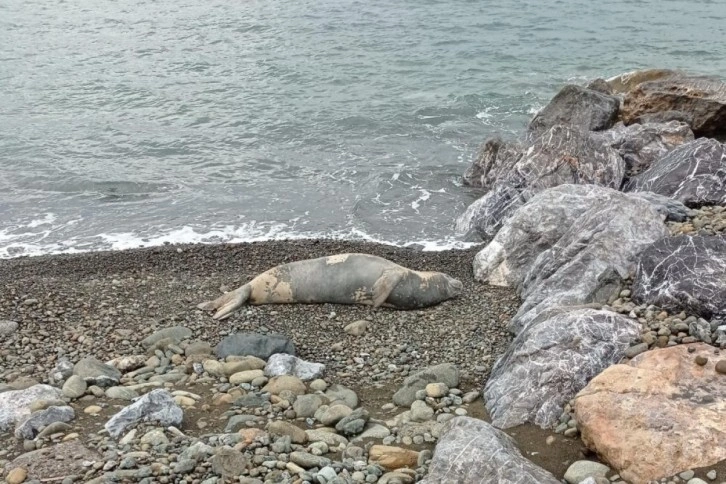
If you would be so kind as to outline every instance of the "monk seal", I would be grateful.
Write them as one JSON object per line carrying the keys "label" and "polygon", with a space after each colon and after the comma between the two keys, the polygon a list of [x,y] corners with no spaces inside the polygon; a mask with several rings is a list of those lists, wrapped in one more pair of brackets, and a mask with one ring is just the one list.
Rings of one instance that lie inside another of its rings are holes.
{"label": "monk seal", "polygon": [[226,318],[244,304],[321,303],[372,305],[375,309],[381,306],[402,309],[415,309],[434,305],[459,295],[464,287],[460,281],[440,272],[427,272],[411,270],[380,257],[358,253],[347,253],[313,259],[302,260],[277,266],[259,275],[246,284],[214,300],[201,303],[197,307],[203,310],[216,310],[213,319],[220,320]]}

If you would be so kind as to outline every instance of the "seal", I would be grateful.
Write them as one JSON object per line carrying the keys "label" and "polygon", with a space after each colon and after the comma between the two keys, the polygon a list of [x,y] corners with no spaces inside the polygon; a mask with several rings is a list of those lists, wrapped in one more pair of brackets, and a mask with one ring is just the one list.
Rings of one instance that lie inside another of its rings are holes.
{"label": "seal", "polygon": [[197,308],[208,311],[216,310],[213,319],[220,320],[229,316],[244,304],[260,305],[265,304],[310,303],[358,304],[401,309],[416,309],[434,305],[457,296],[461,293],[463,285],[460,281],[440,272],[414,271],[377,256],[359,253],[346,253],[313,259],[302,260],[277,266],[259,275],[246,284],[213,300],[200,303]]}

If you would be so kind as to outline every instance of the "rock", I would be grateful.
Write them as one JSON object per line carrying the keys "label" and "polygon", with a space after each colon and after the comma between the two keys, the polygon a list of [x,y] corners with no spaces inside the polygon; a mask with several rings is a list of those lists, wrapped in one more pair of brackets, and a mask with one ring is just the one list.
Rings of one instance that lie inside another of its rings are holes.
{"label": "rock", "polygon": [[390,430],[385,426],[380,424],[374,423],[369,422],[364,429],[353,441],[356,442],[361,442],[368,439],[372,439],[381,440],[387,437],[391,434]]}
{"label": "rock", "polygon": [[610,470],[610,468],[600,463],[586,460],[580,460],[582,461],[577,461],[570,465],[565,473],[564,478],[569,484],[578,484],[580,483],[589,477],[605,477]]}
{"label": "rock", "polygon": [[148,444],[152,446],[156,446],[169,443],[169,441],[165,434],[163,430],[156,428],[158,429],[153,429],[143,435],[138,441],[142,444]]}
{"label": "rock", "polygon": [[19,484],[23,483],[26,479],[28,474],[26,469],[18,467],[10,471],[5,478],[5,482],[9,484]]}
{"label": "rock", "polygon": [[350,413],[350,414],[342,418],[335,426],[336,430],[341,434],[347,436],[351,436],[359,434],[363,431],[370,418],[368,411],[363,408],[358,408]]}
{"label": "rock", "polygon": [[93,415],[93,416],[97,415],[102,411],[102,407],[101,407],[97,405],[90,405],[92,406],[85,407],[83,411],[87,414],[89,415]]}
{"label": "rock", "polygon": [[156,389],[146,394],[130,405],[126,407],[116,414],[105,424],[105,428],[113,438],[118,438],[127,429],[136,425],[141,422],[153,422],[163,426],[172,426],[179,427],[183,419],[183,411],[175,402],[172,396],[168,391],[161,389]]}
{"label": "rock", "polygon": [[429,383],[443,383],[450,388],[454,388],[458,386],[459,382],[459,371],[457,367],[450,363],[445,363],[426,368],[415,373],[405,379],[401,387],[393,396],[393,401],[396,405],[409,408],[416,399],[416,392],[420,390],[424,390]]}
{"label": "rock", "polygon": [[725,123],[726,117],[726,84],[717,79],[692,76],[674,72],[672,75],[640,83],[628,91],[623,101],[621,112],[621,117],[626,124],[630,124],[645,114],[672,111],[679,111],[691,117],[691,128],[696,136],[716,137],[726,133]]}
{"label": "rock", "polygon": [[17,322],[9,320],[0,320],[0,337],[5,338],[9,337],[11,335],[16,332],[19,326]]}
{"label": "rock", "polygon": [[64,396],[73,399],[79,398],[85,394],[87,388],[87,384],[84,379],[77,375],[71,375],[65,382],[62,389]]}
{"label": "rock", "polygon": [[291,355],[278,353],[270,356],[264,371],[265,375],[272,377],[284,375],[292,375],[304,381],[312,380],[322,377],[325,370],[325,365],[318,363],[308,362]]}
{"label": "rock", "polygon": [[726,374],[726,360],[720,360],[715,364],[714,368],[716,372],[716,373],[723,374],[721,375]]}
{"label": "rock", "polygon": [[34,402],[40,400],[58,400],[62,398],[62,391],[49,385],[38,384],[23,390],[13,390],[0,393],[0,432],[6,431],[17,423],[31,414],[30,405]]}
{"label": "rock", "polygon": [[364,334],[369,324],[368,320],[357,320],[345,326],[344,331],[348,334],[354,336],[359,336]]}
{"label": "rock", "polygon": [[313,394],[309,394],[307,395],[302,395],[298,396],[293,403],[293,408],[297,416],[298,417],[305,418],[312,417],[324,402],[320,396]]}
{"label": "rock", "polygon": [[348,445],[348,439],[335,433],[334,429],[310,429],[305,431],[307,437],[310,442],[323,442],[332,447],[337,447],[341,445]]}
{"label": "rock", "polygon": [[88,470],[83,467],[83,461],[94,462],[103,461],[102,455],[87,448],[77,440],[73,440],[31,451],[20,455],[5,467],[6,472],[20,468],[25,469],[32,478],[38,480],[53,479],[59,476],[82,475]]}
{"label": "rock", "polygon": [[393,470],[407,467],[412,468],[416,467],[419,453],[412,450],[399,447],[380,445],[373,445],[369,450],[369,462],[373,464],[377,464],[388,470]]}
{"label": "rock", "polygon": [[37,434],[37,438],[41,438],[48,437],[56,433],[68,433],[72,428],[72,426],[64,422],[56,421],[45,426],[42,431]]}
{"label": "rock", "polygon": [[649,345],[646,343],[641,343],[630,347],[625,350],[624,356],[630,359],[634,358],[636,356],[641,353],[648,350]]}
{"label": "rock", "polygon": [[100,387],[107,387],[119,384],[121,376],[121,372],[115,368],[100,361],[93,357],[88,357],[81,360],[74,365],[73,373],[78,376],[84,379],[87,384],[92,385],[96,385]]}
{"label": "rock", "polygon": [[726,315],[726,239],[718,236],[696,236],[682,235],[662,239],[645,248],[639,255],[632,291],[632,299],[639,304],[652,304],[673,312],[685,311],[690,314],[697,314],[707,319],[720,315]]}
{"label": "rock", "polygon": [[349,407],[342,404],[335,404],[330,406],[324,411],[323,411],[318,420],[325,426],[334,425],[345,417],[349,416],[354,411]]}
{"label": "rock", "polygon": [[217,448],[214,456],[210,460],[213,473],[228,479],[235,479],[245,471],[248,461],[243,453],[227,446]]}
{"label": "rock", "polygon": [[494,426],[498,428],[508,428],[530,422],[544,428],[552,428],[556,426],[566,404],[594,377],[611,365],[620,361],[631,342],[639,336],[640,324],[636,321],[613,312],[603,310],[560,308],[544,314],[527,325],[517,336],[494,366],[484,389],[486,406]]}
{"label": "rock", "polygon": [[676,121],[665,123],[654,123],[634,124],[627,126],[621,123],[616,124],[613,128],[600,132],[596,136],[609,146],[616,150],[625,162],[626,176],[631,177],[637,175],[648,169],[651,165],[678,146],[694,140],[693,132],[687,124]]}
{"label": "rock", "polygon": [[622,281],[632,271],[636,254],[653,242],[669,234],[662,216],[650,203],[614,190],[593,186],[564,185],[543,192],[519,209],[490,243],[475,256],[474,267],[475,279],[497,285],[510,285],[516,288],[523,300],[521,307],[510,323],[510,330],[516,334],[543,311],[560,306],[571,306],[592,303],[604,303],[619,292]]}
{"label": "rock", "polygon": [[234,401],[234,405],[240,407],[255,408],[259,407],[263,407],[269,404],[269,395],[263,395],[250,393],[242,396],[238,398]]}
{"label": "rock", "polygon": [[69,360],[65,358],[61,358],[57,363],[53,369],[49,373],[49,379],[50,383],[58,386],[62,386],[66,379],[68,379],[73,373],[73,364]]}
{"label": "rock", "polygon": [[208,342],[204,341],[192,341],[185,349],[185,356],[204,355],[211,355],[213,351],[212,347]]}
{"label": "rock", "polygon": [[274,395],[278,395],[285,391],[289,391],[296,395],[301,395],[305,394],[306,390],[305,384],[297,377],[288,375],[283,375],[279,376],[276,376],[270,379],[267,385],[261,390],[270,393]]}
{"label": "rock", "polygon": [[352,390],[342,385],[333,384],[324,392],[331,406],[337,403],[343,404],[352,409],[358,408],[359,400],[357,394]]}
{"label": "rock", "polygon": [[146,355],[130,355],[128,356],[124,356],[110,360],[106,364],[113,367],[117,369],[122,373],[126,373],[143,367],[147,359]]}
{"label": "rock", "polygon": [[529,132],[542,133],[557,125],[568,125],[584,131],[598,131],[610,128],[617,120],[620,105],[620,101],[617,97],[574,85],[566,85],[544,108],[537,113],[528,126]]}
{"label": "rock", "polygon": [[277,334],[270,334],[266,335],[255,333],[244,332],[232,334],[226,337],[217,345],[216,350],[217,357],[225,358],[230,355],[249,356],[254,356],[261,359],[266,360],[273,354],[284,353],[295,356],[295,347],[293,342],[288,338],[283,335]]}
{"label": "rock", "polygon": [[472,482],[510,484],[530,483],[547,484],[559,484],[559,480],[543,469],[538,467],[522,456],[511,437],[483,421],[468,417],[455,417],[445,425],[435,449],[433,458],[429,466],[429,472],[421,483],[430,484],[449,482]]}
{"label": "rock", "polygon": [[411,410],[410,417],[412,421],[418,422],[422,422],[433,419],[434,414],[434,410],[426,404],[426,402],[419,400],[415,400],[411,405]]}
{"label": "rock", "polygon": [[571,127],[556,125],[534,140],[519,160],[512,166],[502,170],[498,167],[491,167],[494,172],[504,172],[494,183],[489,192],[470,206],[457,220],[456,228],[459,233],[474,231],[486,238],[493,236],[515,211],[538,193],[550,188],[566,184],[595,185],[619,189],[622,183],[625,172],[624,162],[615,150],[605,144],[593,134],[583,133]]}
{"label": "rock", "polygon": [[509,170],[522,158],[525,148],[521,143],[517,142],[504,141],[500,138],[495,138],[487,141],[482,147],[476,159],[466,171],[463,177],[463,183],[466,185],[490,189],[494,187],[498,179],[506,177]]}
{"label": "rock", "polygon": [[[713,347],[699,343],[653,350],[640,354],[628,363],[612,366],[596,377],[575,398],[574,409],[583,442],[621,475],[628,482],[643,483],[672,475],[683,470],[710,466],[726,458],[726,420],[722,417],[726,411],[726,385],[710,363],[703,367],[692,364],[695,355],[713,355]],[[632,455],[648,455],[649,459],[633,459]]]}
{"label": "rock", "polygon": [[141,341],[141,345],[146,349],[150,348],[163,340],[169,340],[170,343],[177,344],[186,339],[190,339],[193,334],[191,330],[182,326],[173,326],[175,327],[164,328],[153,333]]}
{"label": "rock", "polygon": [[192,460],[198,462],[205,460],[206,458],[214,453],[214,448],[200,441],[198,441],[191,445],[180,454],[179,458],[185,460]]}
{"label": "rock", "polygon": [[290,423],[279,420],[270,422],[267,429],[270,435],[277,436],[289,436],[293,443],[300,444],[306,443],[308,439],[308,435],[304,430]]}
{"label": "rock", "polygon": [[624,187],[627,192],[649,191],[675,199],[690,207],[699,207],[703,205],[717,205],[726,203],[726,145],[713,139],[701,138],[679,146],[654,162],[651,167],[628,181]]}
{"label": "rock", "polygon": [[621,94],[626,94],[630,92],[643,82],[658,80],[680,74],[676,71],[667,69],[646,69],[633,71],[618,75],[606,80],[612,93]]}
{"label": "rock", "polygon": [[300,466],[305,469],[308,469],[316,467],[321,468],[331,464],[331,460],[324,457],[318,456],[305,452],[292,452],[289,457],[292,462]]}
{"label": "rock", "polygon": [[448,394],[449,390],[448,386],[444,383],[431,383],[426,385],[425,389],[427,397],[436,398],[442,398]]}
{"label": "rock", "polygon": [[232,374],[229,378],[229,383],[233,385],[239,385],[245,383],[249,383],[258,378],[264,376],[263,370],[246,370],[248,371],[243,371]]}
{"label": "rock", "polygon": [[665,196],[650,192],[630,192],[628,195],[642,199],[652,204],[655,209],[664,216],[666,221],[681,222],[687,221],[689,210],[683,203]]}
{"label": "rock", "polygon": [[49,425],[55,422],[69,422],[75,418],[75,413],[72,407],[68,406],[52,406],[32,414],[17,424],[15,431],[15,438],[30,440],[34,439],[36,434],[41,428]]}
{"label": "rock", "polygon": [[127,387],[121,386],[108,387],[105,391],[105,396],[110,399],[132,401],[140,395],[136,391]]}
{"label": "rock", "polygon": [[413,484],[415,481],[415,477],[408,473],[397,471],[389,472],[382,475],[380,479],[376,481],[379,484]]}

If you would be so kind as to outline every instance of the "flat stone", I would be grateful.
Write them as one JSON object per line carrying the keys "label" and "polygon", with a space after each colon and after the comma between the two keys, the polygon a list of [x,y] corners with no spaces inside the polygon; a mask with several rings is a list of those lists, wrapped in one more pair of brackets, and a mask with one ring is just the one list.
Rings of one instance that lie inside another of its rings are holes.
{"label": "flat stone", "polygon": [[113,438],[117,438],[128,428],[136,425],[141,422],[152,422],[164,426],[172,426],[179,427],[183,419],[183,410],[177,405],[172,396],[168,391],[161,389],[156,389],[146,394],[130,405],[126,407],[116,414],[105,424],[105,428]]}
{"label": "flat stone", "polygon": [[319,456],[314,455],[306,452],[292,452],[289,457],[291,461],[305,469],[308,469],[316,467],[321,468],[327,466],[331,464],[331,460],[327,458]]}
{"label": "flat stone", "polygon": [[353,411],[350,407],[342,404],[335,404],[329,406],[322,414],[318,419],[323,425],[334,425],[345,417],[349,416]]}
{"label": "flat stone", "polygon": [[182,326],[175,326],[162,329],[155,332],[141,341],[141,345],[146,349],[150,348],[163,340],[169,340],[172,344],[177,344],[186,339],[189,339],[193,334],[190,329]]}
{"label": "flat stone", "polygon": [[102,387],[107,387],[119,384],[121,376],[121,372],[117,369],[100,361],[93,357],[88,357],[81,360],[74,365],[74,374],[84,379],[88,385],[96,385]]}
{"label": "flat stone", "polygon": [[406,467],[415,468],[417,464],[419,452],[399,447],[380,445],[373,445],[369,450],[369,463],[377,464],[388,470],[393,470]]}
{"label": "flat stone", "polygon": [[48,385],[38,384],[23,390],[11,390],[0,393],[0,432],[7,431],[19,421],[30,415],[31,411],[30,407],[33,402],[41,400],[58,400],[62,398],[62,390]]}
{"label": "flat stone", "polygon": [[293,408],[298,418],[299,417],[306,418],[314,416],[316,411],[318,410],[323,403],[322,399],[319,395],[311,394],[297,396],[293,404]]}
{"label": "flat stone", "polygon": [[429,367],[419,371],[408,377],[404,381],[401,388],[394,394],[393,401],[397,406],[408,407],[416,400],[416,392],[420,390],[424,390],[429,383],[435,383],[440,382],[445,384],[450,388],[454,388],[458,386],[459,382],[459,370],[455,365],[447,363]]}
{"label": "flat stone", "polygon": [[605,477],[610,470],[608,466],[597,462],[582,460],[581,461],[577,461],[570,465],[565,473],[564,478],[569,484],[579,484],[587,478],[590,477]]}
{"label": "flat stone", "polygon": [[113,386],[115,387],[110,387],[105,390],[105,396],[110,399],[130,401],[138,397],[140,395],[136,391],[127,387],[121,386]]}
{"label": "flat stone", "polygon": [[265,392],[268,392],[274,395],[278,395],[285,391],[291,392],[295,395],[301,395],[305,394],[306,390],[305,384],[297,377],[288,375],[282,375],[280,376],[276,376],[270,379],[266,386],[261,389]]}
{"label": "flat stone", "polygon": [[336,433],[334,429],[310,429],[305,431],[309,441],[312,442],[323,442],[332,447],[337,447],[341,445],[348,445],[348,439]]}
{"label": "flat stone", "polygon": [[266,376],[273,377],[284,375],[291,375],[296,377],[303,381],[313,380],[322,377],[325,371],[325,365],[318,363],[314,363],[305,361],[292,355],[279,353],[270,356],[267,362],[264,372]]}
{"label": "flat stone", "polygon": [[16,438],[29,440],[34,439],[40,429],[56,422],[69,422],[75,418],[75,413],[72,407],[68,406],[52,406],[30,415],[16,425],[15,434]]}
{"label": "flat stone", "polygon": [[295,355],[295,347],[293,342],[288,338],[283,335],[277,334],[271,334],[265,335],[257,333],[235,333],[224,338],[216,347],[217,357],[224,358],[230,355],[253,356],[266,360],[273,354],[284,353]]}
{"label": "flat stone", "polygon": [[62,389],[64,396],[73,399],[79,398],[85,394],[87,388],[87,384],[84,379],[77,375],[71,375],[65,382]]}
{"label": "flat stone", "polygon": [[245,383],[250,383],[255,379],[265,375],[263,370],[248,370],[246,371],[242,371],[232,374],[229,378],[229,383],[233,385],[239,385]]}
{"label": "flat stone", "polygon": [[283,436],[289,436],[293,443],[302,444],[306,443],[308,439],[307,433],[302,429],[294,425],[284,421],[273,421],[268,425],[267,430],[270,435]]}

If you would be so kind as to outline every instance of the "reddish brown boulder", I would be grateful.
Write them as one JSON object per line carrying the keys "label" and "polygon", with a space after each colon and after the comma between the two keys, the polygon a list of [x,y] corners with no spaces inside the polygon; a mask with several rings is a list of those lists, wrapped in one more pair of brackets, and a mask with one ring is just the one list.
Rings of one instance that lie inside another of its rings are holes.
{"label": "reddish brown boulder", "polygon": [[726,84],[718,79],[680,74],[675,74],[639,83],[626,94],[620,112],[621,118],[627,125],[639,120],[645,115],[656,113],[683,113],[684,119],[688,119],[695,136],[719,137],[726,134]]}
{"label": "reddish brown boulder", "polygon": [[[642,484],[689,469],[710,466],[726,458],[726,377],[715,372],[715,362],[722,358],[714,354],[715,347],[700,343],[681,345],[642,353],[628,363],[612,366],[596,377],[575,398],[575,411],[583,442],[620,473],[624,479],[635,484]],[[695,358],[700,355],[710,359],[705,366],[696,365]]]}

